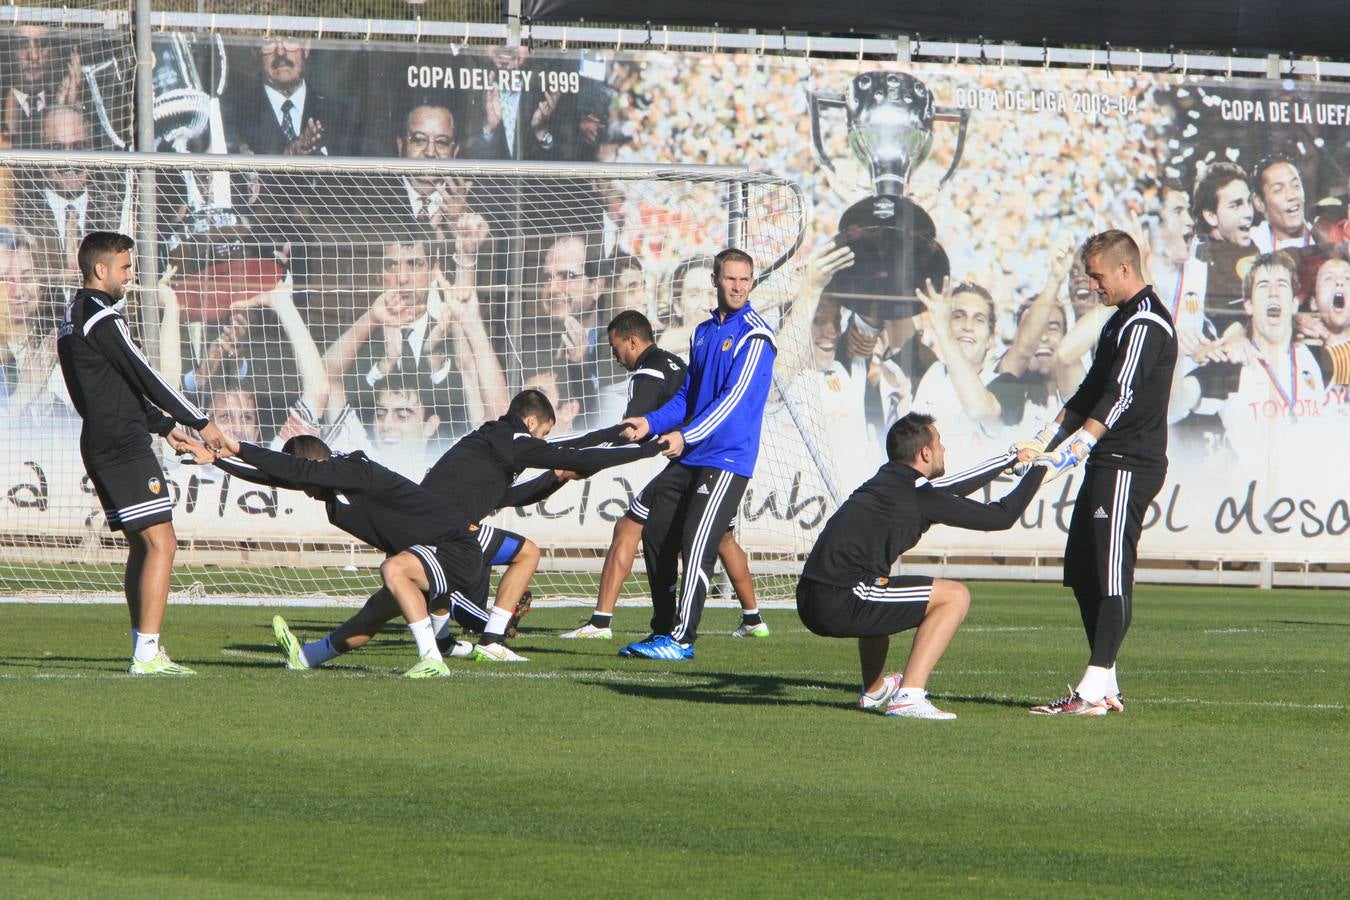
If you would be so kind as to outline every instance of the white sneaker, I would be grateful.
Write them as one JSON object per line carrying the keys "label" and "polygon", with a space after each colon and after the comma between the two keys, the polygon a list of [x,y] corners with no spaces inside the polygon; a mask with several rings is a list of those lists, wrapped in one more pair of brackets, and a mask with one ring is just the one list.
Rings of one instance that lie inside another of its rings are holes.
{"label": "white sneaker", "polygon": [[891,673],[883,676],[883,682],[880,695],[875,697],[868,695],[865,691],[860,694],[856,704],[858,710],[884,713],[894,695],[902,686],[902,675],[898,673]]}
{"label": "white sneaker", "polygon": [[588,623],[574,630],[563,633],[558,636],[563,639],[590,639],[611,640],[613,636],[612,627],[597,627]]}
{"label": "white sneaker", "polygon": [[753,625],[748,625],[743,623],[730,634],[735,638],[744,638],[748,637],[761,638],[765,638],[770,636],[770,630],[766,623],[762,621]]}
{"label": "white sneaker", "polygon": [[501,643],[479,644],[473,649],[472,657],[473,661],[483,661],[517,663],[527,662],[528,658],[516,653]]}
{"label": "white sneaker", "polygon": [[928,699],[925,691],[917,690],[906,690],[901,688],[892,698],[884,714],[889,717],[909,717],[934,720],[953,720],[957,718],[956,714],[938,709]]}
{"label": "white sneaker", "polygon": [[454,658],[465,658],[471,656],[474,650],[474,646],[471,642],[460,640],[456,640],[452,646],[442,651],[444,656]]}

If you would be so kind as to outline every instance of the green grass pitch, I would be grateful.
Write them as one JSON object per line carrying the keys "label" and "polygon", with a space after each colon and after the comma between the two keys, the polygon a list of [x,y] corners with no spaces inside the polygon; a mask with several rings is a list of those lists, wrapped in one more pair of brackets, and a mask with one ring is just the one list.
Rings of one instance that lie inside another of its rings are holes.
{"label": "green grass pitch", "polygon": [[[1121,669],[1128,711],[1103,719],[1033,719],[1024,706],[1057,696],[1085,663],[1085,645],[1069,593],[1054,586],[973,584],[974,608],[929,686],[939,704],[960,715],[954,723],[896,720],[857,713],[854,645],[810,636],[790,610],[770,611],[771,639],[733,641],[734,610],[708,609],[696,661],[665,663],[617,659],[618,643],[560,641],[555,634],[584,620],[581,609],[536,609],[514,646],[532,659],[520,667],[450,661],[453,679],[411,683],[396,676],[415,660],[405,628],[390,628],[368,648],[314,673],[285,672],[271,641],[269,608],[171,607],[164,639],[171,654],[202,672],[196,680],[133,679],[123,673],[130,639],[120,606],[0,604],[0,892],[9,897],[532,896],[943,896],[1345,896],[1350,893],[1347,682],[1350,600],[1344,593],[1140,587]],[[346,615],[346,610],[303,608],[284,611],[302,638],[317,637]],[[628,641],[642,633],[647,611],[621,607],[616,625]],[[909,645],[904,635],[892,644],[897,667]]]}

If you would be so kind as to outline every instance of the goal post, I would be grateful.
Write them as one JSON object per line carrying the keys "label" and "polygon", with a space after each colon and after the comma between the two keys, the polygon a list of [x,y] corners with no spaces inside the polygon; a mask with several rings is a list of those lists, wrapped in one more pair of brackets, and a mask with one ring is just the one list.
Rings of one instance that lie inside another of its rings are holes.
{"label": "goal post", "polygon": [[[0,160],[14,184],[9,207],[0,210],[5,402],[0,418],[0,561],[11,588],[52,595],[119,594],[124,546],[107,530],[78,453],[79,419],[69,404],[53,352],[55,327],[78,283],[72,252],[87,231],[109,229],[154,240],[142,248],[162,278],[131,293],[124,310],[133,334],[153,365],[234,436],[276,446],[295,433],[317,433],[338,450],[359,450],[418,481],[438,455],[482,422],[503,414],[510,397],[524,387],[539,387],[556,405],[558,434],[615,424],[626,402],[626,374],[612,359],[603,326],[621,309],[638,309],[654,321],[662,346],[686,357],[690,331],[715,303],[710,258],[729,245],[749,252],[760,276],[751,301],[774,324],[785,320],[801,285],[800,253],[807,207],[795,182],[731,167],[391,160],[2,150]],[[369,589],[380,556],[328,525],[321,505],[299,494],[247,485],[212,467],[184,466],[159,441],[180,544],[174,589],[267,599],[316,595],[355,601]],[[761,600],[786,600],[815,535],[838,501],[821,409],[785,384],[795,374],[779,370],[765,423],[760,461],[741,509],[738,537],[749,552]],[[528,508],[503,510],[490,521],[533,538],[545,555],[533,588],[540,598],[588,601],[616,520],[662,460],[607,470]],[[646,595],[639,566],[623,596]],[[779,339],[810,341],[809,329],[792,328]]]}

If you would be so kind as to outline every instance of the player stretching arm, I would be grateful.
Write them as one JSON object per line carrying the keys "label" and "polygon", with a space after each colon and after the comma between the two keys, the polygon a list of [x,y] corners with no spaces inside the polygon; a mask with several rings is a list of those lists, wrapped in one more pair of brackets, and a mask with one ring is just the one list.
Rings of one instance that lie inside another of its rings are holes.
{"label": "player stretching arm", "polygon": [[[687,367],[679,357],[657,346],[652,327],[646,316],[634,310],[625,310],[614,317],[606,329],[613,357],[629,372],[628,387],[629,397],[624,417],[637,417],[656,409],[677,393],[684,380]],[[622,586],[632,569],[645,520],[645,507],[632,506],[615,524],[611,543],[603,564],[596,606],[587,624],[559,636],[568,639],[612,639],[612,615]],[[758,611],[747,555],[734,538],[734,516],[718,546],[718,553],[742,608],[742,622],[732,633],[733,637],[767,637],[770,631]]]}
{"label": "player stretching arm", "polygon": [[213,448],[221,447],[223,434],[150,365],[131,338],[118,306],[133,278],[132,238],[112,232],[91,232],[81,242],[77,258],[84,285],[67,306],[56,343],[60,364],[70,398],[83,420],[80,442],[82,460],[102,505],[110,531],[122,531],[129,547],[123,586],[131,620],[133,650],[129,670],[132,675],[193,675],[194,671],[171,660],[159,642],[176,548],[176,536],[172,523],[173,498],[151,445],[150,434],[163,436],[177,449],[185,449],[192,441],[175,423],[199,429],[202,439]]}
{"label": "player stretching arm", "polygon": [[1048,481],[1086,461],[1069,528],[1064,557],[1063,584],[1074,590],[1090,649],[1089,663],[1078,685],[1058,700],[1030,708],[1031,714],[1101,716],[1124,708],[1116,672],[1116,658],[1131,619],[1134,566],[1144,513],[1166,479],[1167,411],[1177,353],[1175,330],[1167,308],[1142,279],[1139,247],[1125,231],[1111,230],[1095,235],[1084,245],[1083,258],[1090,285],[1104,305],[1116,308],[1101,330],[1093,362],[1081,385],[1056,418],[1031,440],[1015,445],[1020,458],[1048,466]]}
{"label": "player stretching arm", "polygon": [[[966,615],[971,597],[961,582],[924,576],[889,574],[895,561],[914,546],[933,523],[984,531],[1006,530],[1014,525],[1044,478],[1045,469],[1036,465],[1004,499],[986,505],[963,496],[989,483],[1014,459],[1012,451],[945,479],[945,450],[932,416],[911,412],[892,425],[886,437],[887,462],[843,503],[824,527],[805,564],[796,591],[799,616],[810,631],[825,637],[857,637],[862,685],[857,707],[887,715],[931,719],[955,719],[955,714],[937,709],[927,698],[926,681]],[[915,628],[914,643],[902,674],[884,674],[891,634]]]}

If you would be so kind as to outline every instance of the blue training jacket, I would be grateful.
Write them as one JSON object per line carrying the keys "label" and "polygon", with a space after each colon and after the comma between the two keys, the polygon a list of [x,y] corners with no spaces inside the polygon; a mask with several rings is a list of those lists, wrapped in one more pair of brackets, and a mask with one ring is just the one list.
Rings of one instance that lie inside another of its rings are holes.
{"label": "blue training jacket", "polygon": [[718,312],[697,327],[691,341],[688,370],[681,388],[668,402],[645,417],[653,434],[662,434],[678,429],[683,435],[687,446],[678,461],[684,465],[716,467],[749,478],[753,473],[759,450],[762,416],[769,392],[776,351],[773,328],[748,304],[720,321]]}

